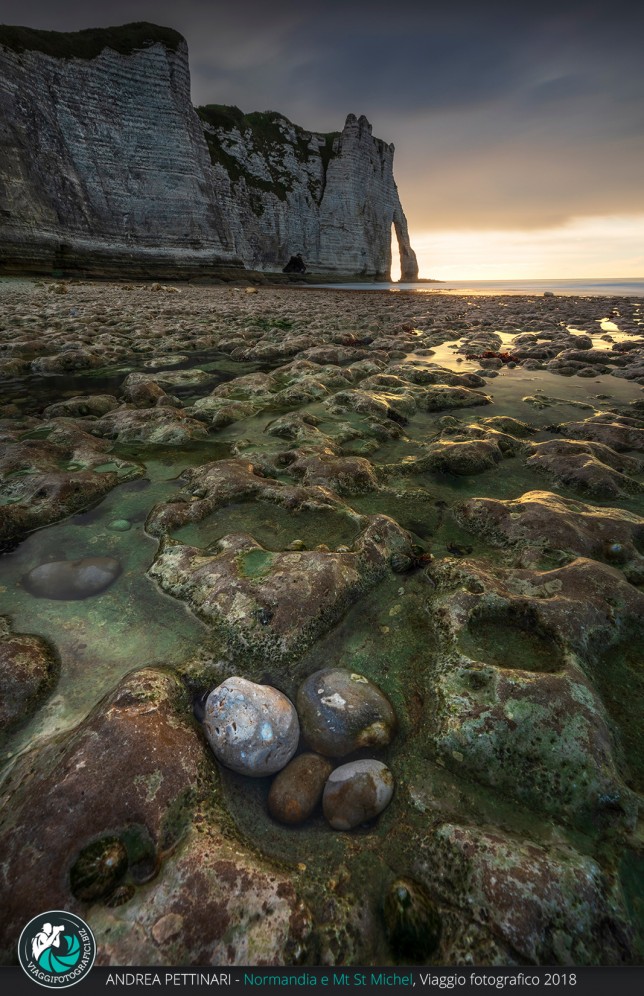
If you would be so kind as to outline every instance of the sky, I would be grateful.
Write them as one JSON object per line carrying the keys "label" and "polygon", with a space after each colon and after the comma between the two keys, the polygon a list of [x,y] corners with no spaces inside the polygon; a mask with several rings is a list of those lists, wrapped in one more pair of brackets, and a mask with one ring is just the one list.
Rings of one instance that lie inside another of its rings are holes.
{"label": "sky", "polygon": [[367,115],[377,136],[395,144],[394,172],[423,276],[445,279],[494,279],[536,277],[644,277],[644,4],[629,0],[512,0],[390,0],[137,0],[0,0],[1,21],[54,30],[72,30],[146,20],[176,28],[189,41],[193,102],[235,104],[243,110],[277,110],[309,130],[340,130],[348,112]]}

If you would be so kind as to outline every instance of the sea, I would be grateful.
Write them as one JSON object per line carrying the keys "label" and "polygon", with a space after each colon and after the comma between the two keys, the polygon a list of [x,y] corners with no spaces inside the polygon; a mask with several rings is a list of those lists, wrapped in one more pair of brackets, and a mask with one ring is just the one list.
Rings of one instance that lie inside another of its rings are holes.
{"label": "sea", "polygon": [[598,278],[592,279],[531,279],[509,280],[455,280],[413,283],[391,282],[324,284],[314,286],[343,289],[390,291],[394,292],[407,291],[422,293],[468,293],[480,295],[530,294],[542,295],[546,292],[569,295],[619,297],[644,297],[644,278]]}

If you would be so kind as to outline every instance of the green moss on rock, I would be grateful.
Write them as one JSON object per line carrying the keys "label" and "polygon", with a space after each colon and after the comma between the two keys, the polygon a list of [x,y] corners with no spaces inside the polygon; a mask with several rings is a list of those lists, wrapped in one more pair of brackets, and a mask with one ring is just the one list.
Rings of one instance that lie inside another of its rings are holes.
{"label": "green moss on rock", "polygon": [[[337,153],[337,142],[340,134],[335,132],[317,136],[324,141],[318,150],[309,148],[313,134],[294,124],[278,112],[272,111],[244,113],[234,105],[209,104],[196,109],[199,116],[206,126],[205,135],[212,162],[223,166],[234,185],[243,179],[250,191],[272,194],[284,202],[293,187],[293,179],[274,163],[283,163],[284,156],[274,154],[286,146],[291,147],[297,160],[302,164],[315,157],[321,157],[324,181],[320,184],[311,185],[311,195],[319,200],[323,192],[328,164]],[[227,133],[238,130],[265,161],[271,176],[271,181],[255,176],[244,165],[221,146],[221,132]],[[251,207],[256,215],[263,213],[263,205],[251,197]],[[284,132],[285,128],[295,131],[295,140]]]}

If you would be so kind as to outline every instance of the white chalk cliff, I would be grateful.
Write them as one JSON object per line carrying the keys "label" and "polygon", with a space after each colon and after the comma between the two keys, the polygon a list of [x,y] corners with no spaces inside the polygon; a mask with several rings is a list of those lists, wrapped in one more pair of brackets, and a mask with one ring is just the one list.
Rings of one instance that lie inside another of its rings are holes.
{"label": "white chalk cliff", "polygon": [[175,31],[146,24],[66,34],[0,26],[0,272],[52,271],[175,276],[222,272],[243,265],[252,270],[278,271],[298,251],[312,272],[343,276],[388,277],[391,264],[391,230],[394,225],[400,249],[403,279],[416,279],[417,267],[393,174],[393,146],[373,137],[367,118],[349,115],[342,133],[322,135],[304,131],[276,113],[250,114],[213,104],[196,111],[191,104],[187,45]]}

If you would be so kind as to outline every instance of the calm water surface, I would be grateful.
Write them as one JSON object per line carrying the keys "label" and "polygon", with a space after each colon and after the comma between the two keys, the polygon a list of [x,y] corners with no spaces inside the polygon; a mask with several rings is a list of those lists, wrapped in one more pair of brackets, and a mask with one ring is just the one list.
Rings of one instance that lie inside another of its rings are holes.
{"label": "calm water surface", "polygon": [[412,291],[422,293],[444,293],[448,292],[486,294],[542,294],[547,291],[559,294],[594,296],[630,296],[644,297],[644,278],[637,279],[606,278],[582,279],[550,279],[446,281],[438,281],[430,283],[412,283],[384,282],[317,285],[338,289]]}

